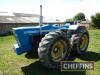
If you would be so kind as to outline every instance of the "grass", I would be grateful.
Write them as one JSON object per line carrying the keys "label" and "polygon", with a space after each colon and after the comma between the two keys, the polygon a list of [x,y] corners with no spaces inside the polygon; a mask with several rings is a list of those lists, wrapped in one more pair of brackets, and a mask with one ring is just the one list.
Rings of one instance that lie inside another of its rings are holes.
{"label": "grass", "polygon": [[100,75],[100,40],[99,42],[100,36],[100,30],[89,30],[90,34],[90,43],[87,53],[86,52],[85,56],[76,56],[78,57],[74,60],[77,61],[94,61],[95,63],[94,67],[95,65],[94,71],[88,71],[72,72],[60,72],[60,70],[53,70],[47,69],[41,66],[40,62],[36,58],[30,59],[25,58],[25,54],[19,56],[15,54],[12,48],[12,44],[16,42],[15,41],[14,37],[10,35],[11,36],[4,36],[0,37],[0,75],[70,75],[68,74],[73,75]]}

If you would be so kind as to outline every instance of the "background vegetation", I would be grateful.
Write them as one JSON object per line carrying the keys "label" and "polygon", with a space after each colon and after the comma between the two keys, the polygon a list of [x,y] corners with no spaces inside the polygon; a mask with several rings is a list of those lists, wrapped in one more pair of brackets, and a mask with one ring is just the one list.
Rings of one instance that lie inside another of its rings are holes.
{"label": "background vegetation", "polygon": [[77,14],[73,17],[74,21],[84,21],[85,19],[85,14],[81,12]]}
{"label": "background vegetation", "polygon": [[95,28],[100,29],[100,13],[96,13],[96,14],[91,16],[91,25]]}

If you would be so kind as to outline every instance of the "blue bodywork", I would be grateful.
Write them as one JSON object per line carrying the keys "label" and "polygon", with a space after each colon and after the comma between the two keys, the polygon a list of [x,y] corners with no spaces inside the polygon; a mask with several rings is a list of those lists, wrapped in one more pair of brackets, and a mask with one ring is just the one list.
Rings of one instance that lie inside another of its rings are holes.
{"label": "blue bodywork", "polygon": [[[25,27],[23,27],[13,28],[13,34],[15,35],[17,42],[17,44],[14,44],[14,49],[15,51],[18,55],[26,52],[32,51],[33,49],[37,49],[38,47],[38,45],[36,44],[38,40],[38,42],[42,39],[40,38],[39,37],[43,36],[49,32],[61,29],[68,29],[70,25],[71,24],[66,24],[62,26],[60,26],[56,24],[57,25],[53,24],[45,24],[41,26],[41,29],[40,28],[40,26]],[[41,32],[40,34],[40,29],[41,31]],[[38,37],[38,38],[36,37],[37,35]],[[33,40],[31,40],[32,37]]]}

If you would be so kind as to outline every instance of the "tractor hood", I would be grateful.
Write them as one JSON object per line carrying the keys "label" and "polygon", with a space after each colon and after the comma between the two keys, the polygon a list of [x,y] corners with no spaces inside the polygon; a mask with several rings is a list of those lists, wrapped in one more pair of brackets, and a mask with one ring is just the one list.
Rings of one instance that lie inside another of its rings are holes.
{"label": "tractor hood", "polygon": [[[23,27],[13,28],[14,31],[18,32],[23,32],[25,34],[32,35],[30,34],[34,35],[32,34],[37,35],[39,35],[40,31],[40,26],[31,26],[29,27]],[[49,32],[50,30],[54,30],[60,28],[56,26],[57,27],[50,25],[44,25],[42,26],[41,27],[41,32],[44,32],[42,34],[45,32]],[[21,34],[22,33],[20,33],[20,34]]]}
{"label": "tractor hood", "polygon": [[[40,32],[43,34],[45,34],[51,31],[57,30],[56,29],[65,29],[69,27],[68,23],[67,25],[66,24],[62,26],[60,26],[56,24],[45,24],[40,27],[40,26],[30,26],[30,27],[18,27],[18,28],[12,28],[13,29],[13,32],[20,33],[21,34],[23,32],[23,34],[27,34],[27,35],[39,35]],[[41,29],[40,28],[41,28]],[[40,31],[41,30],[41,31]]]}

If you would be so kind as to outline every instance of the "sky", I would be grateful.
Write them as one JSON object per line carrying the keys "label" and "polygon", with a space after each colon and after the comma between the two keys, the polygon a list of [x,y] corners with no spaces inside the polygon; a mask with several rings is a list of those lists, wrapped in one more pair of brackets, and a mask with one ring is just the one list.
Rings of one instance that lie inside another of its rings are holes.
{"label": "sky", "polygon": [[82,12],[84,13],[87,19],[90,19],[90,16],[96,14],[94,13],[100,12],[100,0],[0,0],[0,12],[13,12],[26,13],[35,14],[39,14],[40,12],[40,5],[42,5],[43,9],[43,16],[49,18],[55,19],[59,19],[59,20],[63,21],[67,19],[71,18],[77,14],[77,13]]}

